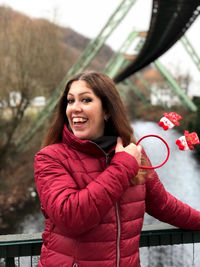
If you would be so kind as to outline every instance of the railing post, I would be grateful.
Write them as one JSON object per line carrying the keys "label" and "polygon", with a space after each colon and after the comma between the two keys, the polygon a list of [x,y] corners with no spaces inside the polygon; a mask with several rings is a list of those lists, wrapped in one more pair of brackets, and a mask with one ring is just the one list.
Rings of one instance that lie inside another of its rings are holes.
{"label": "railing post", "polygon": [[5,258],[5,267],[15,267],[15,264],[14,257],[9,257]]}

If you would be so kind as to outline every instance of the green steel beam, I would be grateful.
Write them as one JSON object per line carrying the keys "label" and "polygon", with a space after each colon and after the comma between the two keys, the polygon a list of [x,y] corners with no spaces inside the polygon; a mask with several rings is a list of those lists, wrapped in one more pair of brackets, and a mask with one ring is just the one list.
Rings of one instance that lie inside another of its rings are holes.
{"label": "green steel beam", "polygon": [[130,88],[128,89],[131,89],[138,98],[143,102],[148,105],[149,103],[149,102],[145,96],[145,95],[140,92],[133,84],[130,79],[126,79],[122,82]]}
{"label": "green steel beam", "polygon": [[54,111],[61,92],[66,82],[70,77],[76,73],[84,70],[96,55],[103,45],[108,38],[120,23],[129,11],[133,5],[137,0],[123,0],[108,20],[107,22],[96,38],[90,42],[83,53],[80,57],[78,61],[72,67],[65,76],[64,78],[58,86],[54,91],[51,96],[48,100],[44,108],[30,126],[20,140],[16,140],[16,152],[23,151],[25,147],[38,130],[44,123],[46,120],[52,113]]}
{"label": "green steel beam", "polygon": [[[126,59],[125,59],[124,55],[129,48],[132,44],[136,37],[140,36],[140,33],[138,32],[133,29],[130,33],[127,38],[123,43],[116,54],[114,54],[114,55],[105,67],[104,72],[112,78],[115,76],[120,68],[124,69],[128,64],[130,62]],[[120,87],[120,91],[131,89],[137,96],[137,97],[145,103],[149,103],[145,97],[132,83],[129,79],[126,79],[123,83],[123,87]],[[147,89],[152,93],[151,87],[148,83],[142,76],[140,72],[137,72],[136,75],[142,82]],[[142,38],[140,38],[140,41],[135,50],[138,52],[142,47],[144,43],[144,33],[142,33]],[[164,103],[160,100],[159,100],[161,107],[165,107]],[[122,96],[122,92],[121,91],[121,96]],[[124,99],[124,94],[123,97]]]}
{"label": "green steel beam", "polygon": [[[155,65],[159,71],[164,77],[166,81],[174,93],[175,94],[178,96],[182,103],[188,107],[191,110],[195,112],[197,109],[197,107],[195,105],[188,97],[169,72],[165,69],[163,65],[157,61],[156,60]],[[185,46],[187,42],[187,49],[188,53],[190,50],[190,56],[191,54],[193,60],[198,68],[200,69],[200,60],[186,37],[184,38],[182,38],[184,42]],[[147,89],[152,93],[156,94],[156,92],[153,92],[150,85],[149,84],[144,78],[140,72],[138,72],[134,75],[136,75],[138,79],[140,79],[146,88]],[[139,43],[137,51],[139,51],[143,45],[144,41],[144,38],[141,38],[141,42]],[[163,108],[167,108],[166,107],[162,100],[160,99],[158,99],[160,104]],[[124,62],[122,62],[121,67],[124,67],[129,63],[124,60]]]}
{"label": "green steel beam", "polygon": [[140,37],[140,41],[135,49],[138,53],[139,53],[139,52],[142,48],[144,44],[145,40],[145,39],[143,35],[141,39]]}
{"label": "green steel beam", "polygon": [[140,73],[139,71],[135,74],[138,79],[141,80],[141,81],[145,87],[147,89],[151,92],[152,92],[151,87],[150,85],[142,75],[141,72]]}
{"label": "green steel beam", "polygon": [[161,63],[157,60],[153,62],[154,63],[156,67],[163,76],[168,84],[171,88],[175,95],[177,95],[183,104],[184,108],[186,106],[188,109],[194,112],[198,111],[196,106],[189,98],[185,93],[181,87],[180,87],[176,81],[172,76]]}
{"label": "green steel beam", "polygon": [[[195,111],[196,111],[196,107],[194,104],[188,97],[172,76],[164,67],[158,60],[154,62],[156,67],[165,79],[168,84],[174,93],[175,94],[177,95],[183,104],[187,104],[186,105],[190,110]],[[195,51],[190,44],[188,39],[183,37],[183,41],[186,49],[186,42],[187,44],[187,49],[188,53],[189,51],[191,52],[190,54],[195,62],[196,65],[198,66],[200,67],[200,61],[197,60],[197,55],[195,52]],[[156,92],[153,92],[150,86],[147,81],[143,78],[140,72],[137,72],[136,75],[143,83],[148,90],[152,93],[156,94]],[[160,99],[159,98],[159,102],[164,109],[166,107],[162,100]],[[197,63],[197,61],[199,64],[199,65]]]}
{"label": "green steel beam", "polygon": [[[139,34],[140,33],[134,30],[136,29],[133,29],[130,33],[126,39],[122,44],[118,51],[113,56],[105,67],[103,71],[105,73],[112,78],[115,76],[120,68],[124,68],[124,66],[129,62],[125,59],[124,55],[128,49],[129,49],[133,42]],[[120,96],[124,99],[126,96],[126,92],[124,92],[129,90],[127,89],[130,89],[136,94],[139,99],[145,103],[149,103],[148,102],[144,95],[141,93],[139,91],[132,83],[129,79],[125,79],[127,80],[123,81],[122,86],[119,86],[119,90]]]}
{"label": "green steel beam", "polygon": [[121,67],[124,61],[124,54],[128,49],[137,36],[138,36],[139,32],[138,32],[133,29],[121,46],[117,52],[113,56],[107,64],[104,69],[103,72],[110,76],[112,78],[113,78]]}
{"label": "green steel beam", "polygon": [[[116,75],[119,68],[123,68],[128,64],[128,60],[125,59],[123,55],[130,46],[134,39],[138,36],[138,31],[137,33],[134,29],[122,45],[119,50],[113,57],[110,62],[106,65],[104,72],[106,73],[112,78]],[[195,112],[197,108],[195,105],[188,97],[172,76],[164,67],[159,61],[154,61],[155,65],[166,81],[175,95],[177,95],[183,104],[185,106],[191,110]],[[200,61],[197,55],[186,37],[182,37],[182,41],[187,49],[188,54],[190,50],[190,55],[191,55],[196,65],[196,66],[200,68]],[[151,87],[147,81],[144,78],[140,72],[137,72],[136,75],[139,80],[141,80],[145,87],[147,89],[152,93],[156,95],[156,92],[153,92]],[[141,100],[142,98],[140,94],[137,89],[133,86],[131,82],[127,80],[129,82],[129,87],[131,86],[132,89],[137,95]],[[144,38],[141,38],[141,41],[138,46],[136,50],[139,51],[141,48],[144,42]],[[158,99],[160,104],[163,108],[166,108],[166,106],[161,99]],[[127,82],[124,83],[127,85]]]}
{"label": "green steel beam", "polygon": [[189,40],[186,36],[183,36],[181,39],[181,43],[182,43],[185,49],[190,56],[193,61],[200,72],[200,59],[198,55],[195,50],[191,44]]}
{"label": "green steel beam", "polygon": [[112,33],[121,22],[136,1],[137,0],[123,0],[109,19],[105,25],[96,38],[91,41],[84,52],[81,56],[79,60],[74,67],[76,72],[82,71],[91,61],[100,49],[103,46],[105,42]]}
{"label": "green steel beam", "polygon": [[[153,91],[150,85],[147,81],[143,76],[141,73],[141,72],[138,71],[136,74],[136,76],[143,84],[148,91],[152,94],[157,95],[157,92]],[[162,100],[157,96],[159,104],[164,108],[166,108],[166,106]]]}
{"label": "green steel beam", "polygon": [[122,83],[120,83],[116,85],[116,87],[121,99],[122,99],[123,102],[126,102],[127,94],[127,90],[128,92],[127,88],[128,90],[127,86]]}

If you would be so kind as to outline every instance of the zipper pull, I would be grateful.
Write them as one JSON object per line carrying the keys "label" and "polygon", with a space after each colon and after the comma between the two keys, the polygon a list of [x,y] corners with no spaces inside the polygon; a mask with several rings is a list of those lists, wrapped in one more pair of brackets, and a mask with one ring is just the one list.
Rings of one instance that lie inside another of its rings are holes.
{"label": "zipper pull", "polygon": [[110,162],[110,157],[108,153],[106,153],[106,165],[108,166]]}

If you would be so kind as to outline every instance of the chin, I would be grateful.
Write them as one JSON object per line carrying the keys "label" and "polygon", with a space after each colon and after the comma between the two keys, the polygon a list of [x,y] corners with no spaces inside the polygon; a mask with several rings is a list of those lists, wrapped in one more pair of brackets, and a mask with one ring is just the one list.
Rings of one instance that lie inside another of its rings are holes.
{"label": "chin", "polygon": [[94,133],[88,132],[74,131],[72,130],[74,135],[78,138],[84,140],[91,140],[96,139],[101,136],[104,134],[102,132],[102,135],[101,135]]}
{"label": "chin", "polygon": [[74,134],[77,138],[85,140],[83,139],[90,139],[90,137],[88,135],[84,134],[82,134],[74,132]]}

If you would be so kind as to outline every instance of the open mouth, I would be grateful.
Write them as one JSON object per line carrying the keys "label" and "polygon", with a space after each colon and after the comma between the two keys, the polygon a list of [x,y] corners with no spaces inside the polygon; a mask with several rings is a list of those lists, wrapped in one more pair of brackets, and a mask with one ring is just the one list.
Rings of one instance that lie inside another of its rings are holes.
{"label": "open mouth", "polygon": [[80,125],[85,123],[89,120],[88,119],[84,118],[73,118],[72,120],[74,125]]}

